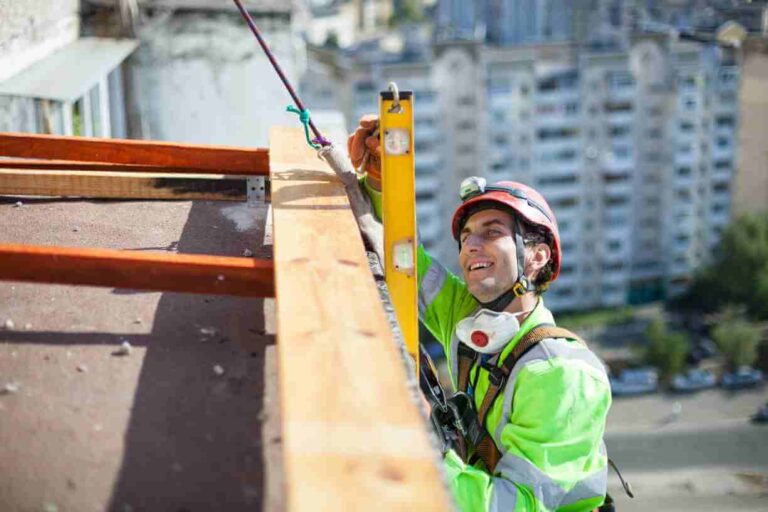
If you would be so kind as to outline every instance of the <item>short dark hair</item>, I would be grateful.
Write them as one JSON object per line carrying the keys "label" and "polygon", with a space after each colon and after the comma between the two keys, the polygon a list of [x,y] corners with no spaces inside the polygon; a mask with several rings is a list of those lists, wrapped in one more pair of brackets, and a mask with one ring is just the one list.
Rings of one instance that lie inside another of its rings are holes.
{"label": "short dark hair", "polygon": [[[541,243],[545,243],[552,251],[554,238],[551,232],[546,228],[528,223],[523,221],[524,229],[523,240],[525,246],[531,248]],[[533,283],[536,295],[541,295],[547,290],[551,283],[554,273],[554,261],[551,256],[549,260],[545,265],[538,273]]]}

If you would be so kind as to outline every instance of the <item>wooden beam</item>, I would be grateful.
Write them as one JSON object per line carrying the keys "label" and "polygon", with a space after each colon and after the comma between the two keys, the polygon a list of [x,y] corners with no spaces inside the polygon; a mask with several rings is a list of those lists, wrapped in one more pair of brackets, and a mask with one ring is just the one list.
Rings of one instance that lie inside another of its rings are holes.
{"label": "wooden beam", "polygon": [[276,283],[277,325],[287,509],[291,511],[320,510],[378,510],[427,511],[451,509],[436,464],[437,456],[432,450],[425,425],[407,389],[404,365],[387,321],[343,184],[306,144],[301,129],[278,128],[270,134],[270,154]]}
{"label": "wooden beam", "polygon": [[86,162],[67,160],[51,160],[20,158],[0,158],[0,169],[12,169],[21,170],[25,169],[36,170],[54,170],[70,172],[80,171],[103,172],[117,172],[175,174],[211,174],[231,176],[255,176],[264,175],[264,172],[241,172],[224,169],[219,172],[215,172],[210,169],[190,167],[169,167],[154,165],[126,164],[106,162]]}
{"label": "wooden beam", "polygon": [[255,149],[219,146],[210,146],[163,142],[59,136],[18,133],[0,133],[0,156],[29,158],[144,165],[202,169],[218,174],[235,172],[239,174],[268,174],[269,164],[268,150],[260,148]]}
{"label": "wooden beam", "polygon": [[274,297],[273,261],[244,258],[79,248],[36,246],[3,243],[0,247],[0,280],[60,284],[99,286],[132,289],[259,297]]}
{"label": "wooden beam", "polygon": [[23,195],[69,197],[140,199],[245,201],[247,197],[247,180],[243,178],[216,175],[150,174],[140,174],[121,172],[55,171],[35,170],[0,169],[0,195]]}

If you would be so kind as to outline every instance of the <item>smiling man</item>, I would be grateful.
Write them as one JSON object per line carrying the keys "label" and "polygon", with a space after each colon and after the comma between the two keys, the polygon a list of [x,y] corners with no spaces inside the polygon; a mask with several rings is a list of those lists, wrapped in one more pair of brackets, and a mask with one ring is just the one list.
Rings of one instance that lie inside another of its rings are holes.
{"label": "smiling man", "polygon": [[[540,193],[521,183],[504,181],[490,185],[482,178],[472,177],[463,182],[459,194],[462,201],[452,219],[452,236],[458,243],[463,279],[449,272],[419,247],[418,266],[420,319],[445,348],[455,395],[470,405],[463,418],[466,434],[459,439],[456,447],[445,453],[445,469],[455,500],[462,511],[589,511],[601,506],[606,497],[607,461],[603,440],[606,416],[611,402],[610,386],[603,365],[577,336],[555,326],[553,316],[545,306],[541,295],[559,274],[561,262],[560,238],[554,214]],[[376,205],[380,204],[378,139],[372,136],[376,118],[366,117],[349,142],[352,165],[360,166],[366,146],[371,152],[363,184]]]}

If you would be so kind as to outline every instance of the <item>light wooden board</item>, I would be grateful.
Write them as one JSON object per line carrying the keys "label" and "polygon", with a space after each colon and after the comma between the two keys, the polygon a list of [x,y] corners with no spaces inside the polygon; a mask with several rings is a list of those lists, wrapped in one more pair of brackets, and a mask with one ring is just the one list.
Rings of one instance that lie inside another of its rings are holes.
{"label": "light wooden board", "polygon": [[246,179],[219,175],[193,175],[146,173],[139,174],[122,172],[64,171],[0,169],[0,195],[13,195],[104,198],[143,199],[170,199],[221,200],[242,201],[246,200]]}
{"label": "light wooden board", "polygon": [[270,153],[280,393],[282,408],[286,498],[288,511],[345,510],[447,510],[451,507],[437,468],[425,425],[407,391],[405,370],[388,325],[343,185],[307,145],[300,129],[274,128],[270,137]]}

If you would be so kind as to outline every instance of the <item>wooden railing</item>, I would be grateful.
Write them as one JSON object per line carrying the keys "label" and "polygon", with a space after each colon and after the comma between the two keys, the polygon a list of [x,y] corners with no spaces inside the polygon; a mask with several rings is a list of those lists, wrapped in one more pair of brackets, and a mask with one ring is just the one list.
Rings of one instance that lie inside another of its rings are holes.
{"label": "wooden railing", "polygon": [[[342,183],[306,144],[301,129],[275,128],[271,133],[269,150],[207,147],[187,145],[10,134],[0,134],[0,157],[12,157],[0,171],[0,194],[83,195],[90,197],[132,197],[126,180],[180,179],[217,181],[270,172],[272,191],[274,261],[239,258],[0,244],[0,279],[223,294],[276,297],[279,384],[281,401],[286,510],[345,510],[429,511],[450,509],[425,426],[406,385],[407,375],[370,271],[364,247]],[[89,188],[72,177],[85,175],[93,180]],[[143,181],[146,187],[159,190],[152,182]],[[104,175],[110,180],[93,186]],[[181,198],[167,190],[168,198]],[[212,198],[199,193],[196,198]]]}

